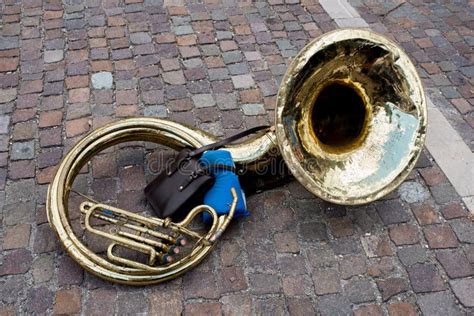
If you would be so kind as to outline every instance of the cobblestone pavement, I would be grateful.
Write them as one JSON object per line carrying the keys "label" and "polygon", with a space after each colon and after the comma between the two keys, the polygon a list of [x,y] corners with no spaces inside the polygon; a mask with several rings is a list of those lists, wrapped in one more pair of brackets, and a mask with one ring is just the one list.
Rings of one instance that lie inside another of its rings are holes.
{"label": "cobblestone pavement", "polygon": [[[228,135],[257,124],[271,123],[278,83],[291,57],[311,39],[337,27],[316,1],[284,4],[280,1],[256,2],[207,1],[203,4],[185,4],[180,1],[128,0],[15,1],[5,0],[2,4],[0,50],[0,245],[0,315],[20,313],[151,314],[302,314],[412,315],[418,313],[446,315],[473,313],[474,226],[455,191],[428,153],[423,154],[416,169],[399,189],[384,199],[361,207],[336,206],[317,199],[295,183],[249,198],[251,217],[233,224],[215,251],[196,269],[173,281],[161,285],[133,288],[104,282],[83,271],[61,250],[46,221],[44,204],[47,186],[62,155],[87,131],[121,117],[140,115],[164,117],[198,126],[218,135]],[[368,4],[356,6],[362,15],[379,31],[390,30],[417,61],[429,92],[440,90],[443,94],[432,97],[467,140],[472,141],[472,48],[472,8],[467,4],[438,4],[408,3],[385,15],[375,9],[391,9]],[[101,154],[79,178],[78,188],[90,186],[93,197],[123,206],[139,205],[147,169],[144,154],[149,148],[134,144]]]}
{"label": "cobblestone pavement", "polygon": [[470,148],[474,152],[474,32],[474,5],[472,1],[463,0],[459,1],[389,0],[382,1],[366,0],[348,0],[367,22],[372,29],[387,35],[391,35],[408,53],[417,67],[427,92],[436,106],[440,109]]}

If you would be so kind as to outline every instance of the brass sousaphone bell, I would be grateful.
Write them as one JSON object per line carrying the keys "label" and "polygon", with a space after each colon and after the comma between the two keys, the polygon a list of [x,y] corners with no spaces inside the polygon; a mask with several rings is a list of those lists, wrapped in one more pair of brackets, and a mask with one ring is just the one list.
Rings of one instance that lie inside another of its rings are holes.
{"label": "brass sousaphone bell", "polygon": [[[352,205],[368,203],[385,195],[397,187],[411,171],[422,149],[426,130],[426,108],[423,89],[415,68],[406,55],[398,46],[380,35],[361,29],[343,29],[324,34],[307,45],[295,57],[282,80],[277,99],[275,129],[238,144],[226,146],[239,168],[252,173],[282,156],[293,175],[306,189],[323,199],[337,204]],[[194,210],[188,219],[180,223],[171,223],[169,219],[160,219],[139,215],[91,201],[82,203],[81,212],[90,218],[101,219],[118,227],[111,231],[111,242],[107,256],[97,254],[90,250],[74,232],[69,216],[68,201],[73,181],[83,166],[97,153],[113,145],[130,141],[149,141],[178,150],[187,147],[197,147],[216,142],[216,137],[200,130],[166,120],[140,117],[121,120],[92,131],[77,143],[63,159],[48,190],[47,209],[49,223],[69,255],[85,269],[102,278],[121,283],[136,285],[156,283],[171,279],[194,267],[210,252],[232,216],[218,217],[212,208],[204,206]],[[164,260],[167,251],[176,245],[183,234],[197,242],[188,255],[174,262]],[[186,228],[193,216],[202,211],[209,212],[214,221],[206,235]],[[148,263],[136,263],[113,254],[113,248],[118,245],[150,254]],[[85,229],[107,239],[108,235],[87,224]],[[159,228],[172,230],[166,234],[158,233]]]}

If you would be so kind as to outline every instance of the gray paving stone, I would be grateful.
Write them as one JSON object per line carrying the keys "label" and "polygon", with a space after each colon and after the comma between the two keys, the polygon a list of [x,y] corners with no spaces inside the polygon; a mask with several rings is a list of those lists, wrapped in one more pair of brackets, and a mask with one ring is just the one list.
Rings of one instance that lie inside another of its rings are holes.
{"label": "gray paving stone", "polygon": [[412,245],[397,249],[398,256],[401,262],[406,266],[411,266],[417,263],[423,263],[427,261],[428,259],[428,255],[426,249],[420,245]]}
{"label": "gray paving stone", "polygon": [[40,314],[46,312],[49,307],[53,305],[54,295],[53,291],[52,291],[45,286],[40,286],[42,287],[30,288],[28,291],[28,307],[27,309],[29,313]]}
{"label": "gray paving stone", "polygon": [[[276,252],[274,243],[266,243],[264,244],[260,243],[252,248],[255,249],[255,255],[250,256],[248,259],[248,266],[257,271],[264,271],[273,270],[276,266],[276,256],[275,252]],[[249,241],[249,236],[245,236],[246,242],[248,245],[253,243],[250,239]],[[210,124],[216,124],[214,123],[207,123]],[[221,128],[223,126],[218,126]]]}
{"label": "gray paving stone", "polygon": [[384,234],[379,234],[375,235],[371,235],[360,237],[361,243],[366,255],[370,258],[376,257],[391,256],[393,253],[389,243],[389,237]]}
{"label": "gray paving stone", "polygon": [[81,103],[77,104],[74,104],[74,107],[69,107],[67,110],[66,115],[66,119],[69,120],[80,118],[91,114],[91,109],[89,103]]}
{"label": "gray paving stone", "polygon": [[225,64],[229,64],[241,62],[243,58],[243,56],[241,52],[237,50],[233,51],[231,51],[223,53],[222,56],[223,60]]}
{"label": "gray paving stone", "polygon": [[474,36],[464,36],[465,41],[467,42],[469,46],[473,47],[474,45]]}
{"label": "gray paving stone", "polygon": [[187,85],[186,85],[190,93],[195,94],[203,94],[210,93],[211,91],[210,84],[208,81],[204,80],[200,80],[198,81],[188,82]]}
{"label": "gray paving stone", "polygon": [[383,301],[387,301],[388,300],[395,295],[408,291],[409,289],[408,281],[406,279],[402,278],[388,278],[386,279],[377,281],[377,285],[381,293]]}
{"label": "gray paving stone", "polygon": [[315,307],[312,302],[309,298],[290,298],[288,301],[288,310],[291,316],[292,315],[315,315],[316,311],[315,312]]}
{"label": "gray paving stone", "polygon": [[443,61],[439,63],[440,68],[444,71],[452,71],[457,69],[457,67],[450,61]]}
{"label": "gray paving stone", "polygon": [[104,16],[100,15],[94,15],[96,16],[92,16],[88,21],[88,24],[91,26],[97,26],[95,27],[105,26],[106,21]]}
{"label": "gray paving stone", "polygon": [[327,269],[325,270],[317,270],[313,271],[312,276],[315,292],[318,295],[324,295],[328,294],[339,293],[341,290],[339,275],[336,270],[332,269]]}
{"label": "gray paving stone", "polygon": [[216,136],[223,136],[224,134],[224,130],[222,125],[221,122],[214,122],[212,123],[202,123],[201,125],[203,129],[204,130]]}
{"label": "gray paving stone", "polygon": [[0,134],[6,134],[10,131],[9,130],[10,117],[5,115],[1,115],[0,118]]}
{"label": "gray paving stone", "polygon": [[405,181],[407,182],[402,183],[398,189],[400,194],[400,198],[404,201],[408,203],[419,203],[427,200],[430,196],[429,191],[421,184],[417,182]]}
{"label": "gray paving stone", "polygon": [[356,304],[366,302],[374,301],[376,298],[374,291],[374,287],[369,280],[365,279],[350,279],[347,284],[344,285],[344,294],[351,302]]}
{"label": "gray paving stone", "polygon": [[461,218],[463,219],[456,219],[451,221],[451,226],[453,229],[457,237],[461,242],[474,244],[474,223],[466,218]]}
{"label": "gray paving stone", "polygon": [[111,89],[113,84],[113,80],[112,73],[110,72],[99,72],[92,75],[91,78],[92,85],[94,89]]}
{"label": "gray paving stone", "polygon": [[2,106],[0,108],[0,115],[12,113],[14,108],[14,106],[13,101],[12,103],[2,104]]}
{"label": "gray paving stone", "polygon": [[235,89],[245,89],[250,88],[255,86],[255,83],[251,75],[249,74],[247,75],[242,75],[232,76],[232,81]]}
{"label": "gray paving stone", "polygon": [[[17,94],[17,89],[15,88],[10,88],[8,89],[0,89],[0,103],[5,103],[13,101],[16,98]],[[2,106],[3,108],[3,105]]]}
{"label": "gray paving stone", "polygon": [[188,16],[174,16],[170,18],[172,19],[171,20],[173,25],[186,25],[190,23],[191,22],[191,18]]}
{"label": "gray paving stone", "polygon": [[270,66],[270,70],[274,76],[279,76],[284,75],[288,67],[284,64],[278,64],[280,65],[276,65]]}
{"label": "gray paving stone", "polygon": [[263,105],[264,104],[243,104],[242,107],[243,111],[245,115],[253,116],[258,115],[262,115],[266,113],[265,109]]}
{"label": "gray paving stone", "polygon": [[75,19],[65,20],[65,26],[68,31],[83,29],[86,27],[86,21],[83,20],[81,15],[71,15],[71,17],[77,18]]}
{"label": "gray paving stone", "polygon": [[165,87],[165,94],[167,98],[171,100],[180,99],[184,98],[188,96],[188,92],[185,86],[184,85],[172,86],[170,85]]}
{"label": "gray paving stone", "polygon": [[250,25],[250,26],[254,33],[261,32],[267,32],[268,30],[267,25],[266,27],[265,23],[259,22],[252,22]]}
{"label": "gray paving stone", "polygon": [[0,135],[0,151],[7,151],[9,146],[9,135]]}
{"label": "gray paving stone", "polygon": [[212,107],[212,106],[216,105],[216,102],[211,94],[197,94],[199,95],[194,95],[193,94],[192,99],[196,108]]}
{"label": "gray paving stone", "polygon": [[66,5],[66,13],[70,14],[73,13],[78,12],[82,12],[84,9],[84,4],[82,3],[68,3],[70,4]]}
{"label": "gray paving stone", "polygon": [[201,59],[199,58],[190,58],[192,59],[183,60],[183,63],[186,68],[198,68],[203,66],[203,63]]}
{"label": "gray paving stone", "polygon": [[353,276],[362,275],[366,273],[367,267],[366,260],[364,256],[356,255],[350,255],[342,258],[339,262],[339,270],[342,278],[345,279],[351,278]]}
{"label": "gray paving stone", "polygon": [[463,279],[455,280],[451,281],[451,285],[453,289],[453,291],[456,296],[465,307],[474,307],[474,296],[472,295],[474,292],[474,281],[473,277],[468,279]]}
{"label": "gray paving stone", "polygon": [[337,295],[326,295],[318,297],[316,307],[317,311],[323,315],[348,315],[352,314],[351,304],[349,300],[345,296],[336,294]]}
{"label": "gray paving stone", "polygon": [[70,24],[66,23],[66,26],[70,25],[70,30],[80,28],[76,26],[82,22],[78,20],[81,19],[85,16],[84,15],[82,12],[75,12],[73,13],[65,13],[62,17],[66,20],[74,20],[72,21],[66,21]]}
{"label": "gray paving stone", "polygon": [[474,76],[474,66],[471,66],[467,67],[462,67],[461,66],[460,71],[469,78],[473,78]]}
{"label": "gray paving stone", "polygon": [[450,47],[451,45],[448,40],[441,36],[434,36],[430,38],[434,45],[438,47],[443,48]]}
{"label": "gray paving stone", "polygon": [[[7,184],[5,188],[6,200],[7,205],[18,203],[20,201],[32,201],[36,200],[37,196],[36,192],[35,179],[25,179],[23,180],[16,181]],[[27,212],[32,213],[31,209],[34,209],[34,204],[30,205],[26,203],[22,203],[28,208]]]}
{"label": "gray paving stone", "polygon": [[284,23],[286,31],[295,31],[300,30],[302,29],[301,25],[297,22],[296,21],[292,21],[290,22],[286,22]]}
{"label": "gray paving stone", "polygon": [[207,12],[192,12],[190,13],[191,19],[192,21],[196,21],[207,20],[209,19]]}
{"label": "gray paving stone", "polygon": [[417,302],[420,308],[421,312],[425,315],[441,316],[450,315],[464,315],[459,308],[455,303],[454,299],[449,292],[445,291],[446,292],[440,292],[421,295],[417,298]]}
{"label": "gray paving stone", "polygon": [[263,315],[280,315],[284,314],[286,310],[285,307],[285,301],[283,298],[275,297],[271,297],[267,298],[259,298],[255,299],[255,303],[254,303],[256,314]]}
{"label": "gray paving stone", "polygon": [[216,35],[217,40],[228,40],[233,38],[233,36],[232,32],[228,31],[218,31],[217,30]]}
{"label": "gray paving stone", "polygon": [[57,62],[63,60],[64,56],[63,50],[61,50],[57,49],[59,50],[48,50],[44,52],[44,62],[47,63],[52,63]]}
{"label": "gray paving stone", "polygon": [[382,219],[383,223],[387,225],[406,222],[410,220],[410,216],[406,206],[402,205],[399,201],[395,200],[385,201],[386,202],[377,203],[375,205],[379,215]]}
{"label": "gray paving stone", "polygon": [[333,268],[337,263],[335,254],[329,245],[325,242],[317,243],[312,242],[313,247],[309,248],[307,251],[308,260],[311,266],[318,269],[327,268]]}
{"label": "gray paving stone", "polygon": [[0,280],[0,296],[5,303],[9,304],[13,304],[17,302],[18,297],[23,297],[28,289],[25,282],[25,278],[20,275],[16,275],[8,278],[2,277]]}
{"label": "gray paving stone", "polygon": [[212,10],[211,14],[211,18],[214,20],[219,21],[227,20],[228,18],[223,9],[218,9],[216,10]]}
{"label": "gray paving stone", "polygon": [[32,141],[22,142],[15,142],[13,143],[11,149],[11,158],[12,160],[33,159],[35,155],[35,143],[32,139]]}
{"label": "gray paving stone", "polygon": [[231,75],[238,75],[247,74],[249,73],[249,69],[246,63],[235,63],[237,64],[232,64],[228,66],[229,71]]}
{"label": "gray paving stone", "polygon": [[369,233],[374,233],[381,224],[382,226],[382,222],[375,209],[372,205],[368,207],[357,208],[357,210],[353,209],[350,211],[357,215],[354,218],[354,222],[356,226],[360,228],[362,232]]}
{"label": "gray paving stone", "polygon": [[417,264],[408,268],[408,272],[413,289],[417,293],[430,292],[443,291],[446,287],[444,283],[439,274],[438,270],[434,264]]}
{"label": "gray paving stone", "polygon": [[5,195],[5,191],[0,191],[0,214],[3,214],[3,210],[5,205],[6,196]]}
{"label": "gray paving stone", "polygon": [[7,36],[19,35],[21,31],[20,24],[18,23],[8,23],[10,24],[6,24],[3,29],[2,35]]}
{"label": "gray paving stone", "polygon": [[194,31],[191,25],[180,25],[176,26],[172,26],[171,28],[172,32],[179,36],[180,35],[185,35],[194,33]]}
{"label": "gray paving stone", "polygon": [[276,275],[258,273],[256,274],[250,274],[249,278],[253,294],[264,294],[279,293],[281,286],[281,282],[278,276]]}
{"label": "gray paving stone", "polygon": [[135,80],[118,80],[115,82],[115,86],[116,90],[131,90],[135,89],[137,85],[137,81]]}
{"label": "gray paving stone", "polygon": [[145,107],[144,111],[144,115],[148,117],[152,117],[165,118],[169,115],[168,114],[166,106],[162,105],[151,105],[153,106],[149,106]]}
{"label": "gray paving stone", "polygon": [[131,43],[137,45],[137,44],[141,44],[150,43],[152,40],[148,33],[143,32],[140,32],[136,33],[131,33],[130,35],[130,39]]}
{"label": "gray paving stone", "polygon": [[359,253],[359,252],[362,248],[359,241],[351,237],[342,237],[344,238],[340,238],[333,240],[331,240],[331,246],[333,250],[336,255],[341,255],[354,254]]}
{"label": "gray paving stone", "polygon": [[327,228],[325,224],[323,223],[313,223],[309,222],[311,223],[303,223],[299,225],[299,234],[302,239],[306,241],[315,241],[326,240],[328,239]]}
{"label": "gray paving stone", "polygon": [[118,301],[117,308],[117,314],[145,314],[146,307],[143,303],[146,299],[145,293],[141,292],[124,292],[119,294],[117,300]]}
{"label": "gray paving stone", "polygon": [[0,50],[4,50],[18,48],[20,47],[19,42],[19,37],[17,36],[3,36],[1,37],[0,38]]}
{"label": "gray paving stone", "polygon": [[203,51],[204,56],[215,56],[220,55],[220,51],[218,46],[214,44],[210,44],[208,45],[202,45],[201,47],[202,53]]}
{"label": "gray paving stone", "polygon": [[296,56],[298,52],[297,50],[284,50],[283,52],[282,50],[282,55],[284,58],[288,58]]}
{"label": "gray paving stone", "polygon": [[279,39],[281,40],[276,40],[276,43],[279,49],[282,50],[290,50],[294,48],[294,47],[289,40],[285,39]]}
{"label": "gray paving stone", "polygon": [[176,71],[165,72],[162,74],[163,80],[164,82],[173,85],[182,85],[186,83],[186,79],[185,78],[182,70],[178,70]]}
{"label": "gray paving stone", "polygon": [[218,80],[223,80],[228,79],[230,78],[228,69],[226,68],[214,68],[208,70],[209,78],[211,81]]}
{"label": "gray paving stone", "polygon": [[[24,182],[24,180],[17,183],[13,183],[8,185],[6,189],[6,200],[8,204],[4,207],[3,213],[4,217],[4,223],[10,226],[24,223],[29,222],[34,218],[34,214],[31,210],[35,208],[35,203],[31,201],[27,201],[23,198],[28,194],[32,196],[28,190],[32,188],[31,181]],[[18,202],[23,200],[23,202],[21,203]]]}
{"label": "gray paving stone", "polygon": [[431,78],[436,86],[448,86],[451,84],[448,78],[443,74],[439,74],[435,75],[432,75]]}
{"label": "gray paving stone", "polygon": [[264,81],[258,82],[258,85],[263,95],[263,96],[267,97],[268,96],[276,95],[278,91],[278,87],[274,80],[266,80]]}
{"label": "gray paving stone", "polygon": [[460,98],[461,96],[456,90],[454,87],[440,87],[440,89],[442,93],[446,98],[451,99],[456,98]]}
{"label": "gray paving stone", "polygon": [[54,260],[54,256],[51,254],[43,254],[36,258],[33,264],[32,269],[32,275],[34,280],[37,284],[45,282],[50,280],[53,276],[55,265]]}
{"label": "gray paving stone", "polygon": [[470,263],[461,251],[457,250],[445,250],[443,251],[437,251],[436,257],[443,267],[450,278],[458,278],[472,276],[474,271]]}
{"label": "gray paving stone", "polygon": [[223,305],[223,312],[226,314],[230,314],[242,312],[244,314],[250,314],[252,309],[252,300],[250,295],[244,294],[232,294],[221,297],[220,301]]}
{"label": "gray paving stone", "polygon": [[262,60],[262,56],[260,52],[256,51],[247,51],[249,52],[244,52],[245,58],[249,61],[255,61]]}

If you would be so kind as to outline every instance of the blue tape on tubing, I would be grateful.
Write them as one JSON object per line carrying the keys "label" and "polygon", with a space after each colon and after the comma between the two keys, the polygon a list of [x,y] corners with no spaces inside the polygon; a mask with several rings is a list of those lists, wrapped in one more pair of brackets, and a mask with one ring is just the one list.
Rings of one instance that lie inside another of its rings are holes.
{"label": "blue tape on tubing", "polygon": [[[246,206],[246,202],[244,193],[241,188],[237,175],[233,171],[218,169],[211,169],[211,173],[215,178],[215,182],[212,188],[204,195],[204,204],[208,205],[214,208],[218,215],[228,214],[233,198],[230,190],[233,186],[236,189],[238,197],[238,201],[233,218],[245,217],[250,216]],[[206,166],[218,164],[233,167],[235,167],[233,160],[229,151],[223,150],[210,150],[205,152],[204,152],[200,159],[201,163]],[[207,213],[203,213],[203,219],[205,223],[209,222],[210,217]]]}

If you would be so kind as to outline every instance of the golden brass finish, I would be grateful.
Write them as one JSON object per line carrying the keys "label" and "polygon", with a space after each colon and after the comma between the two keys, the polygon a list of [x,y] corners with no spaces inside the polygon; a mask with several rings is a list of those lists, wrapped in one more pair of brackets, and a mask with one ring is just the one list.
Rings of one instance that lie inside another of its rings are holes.
{"label": "golden brass finish", "polygon": [[[385,195],[397,187],[411,171],[423,147],[426,129],[426,106],[422,85],[414,67],[405,53],[396,45],[382,36],[364,29],[342,29],[325,34],[310,43],[294,58],[283,79],[278,94],[275,116],[275,128],[242,142],[227,147],[238,166],[252,172],[282,156],[295,178],[307,189],[322,199],[338,204],[353,205],[368,203]],[[155,283],[171,279],[194,267],[211,251],[214,244],[230,222],[236,202],[235,195],[231,215],[218,217],[213,210],[205,206],[192,210],[193,214],[206,211],[212,214],[214,222],[205,237],[187,229],[189,221],[173,224],[166,220],[145,217],[103,204],[86,202],[81,209],[87,219],[104,220],[111,224],[119,224],[124,229],[113,233],[105,233],[87,223],[86,230],[112,240],[107,253],[107,259],[96,254],[84,245],[71,228],[67,203],[73,181],[86,162],[98,152],[118,143],[129,141],[149,141],[177,149],[202,146],[217,141],[215,137],[203,131],[166,120],[142,117],[126,119],[107,125],[89,133],[74,146],[62,161],[48,191],[47,204],[48,221],[71,257],[88,271],[108,280],[135,285]],[[156,232],[157,227],[173,227],[181,234],[185,234],[198,240],[190,256],[176,262],[156,266],[157,262],[163,261],[164,254],[175,237]],[[147,254],[147,263],[137,262],[121,257],[116,249],[119,245]],[[108,209],[115,216],[107,217],[102,213]],[[134,234],[126,229],[134,229]],[[127,220],[116,220],[123,217]]]}
{"label": "golden brass finish", "polygon": [[308,113],[312,113],[309,121],[311,124],[309,131],[313,141],[319,145],[325,151],[331,153],[344,153],[360,147],[367,134],[371,116],[371,110],[367,96],[355,83],[348,80],[335,79],[331,80],[317,88],[311,101]]}
{"label": "golden brass finish", "polygon": [[[382,36],[363,29],[342,29],[325,34],[310,43],[294,58],[283,79],[278,93],[276,113],[276,135],[281,154],[295,178],[311,192],[323,199],[337,204],[354,205],[371,202],[389,193],[401,183],[413,168],[422,149],[426,131],[426,104],[423,89],[415,68],[405,53],[396,45]],[[340,85],[339,92],[330,92],[334,100],[320,100],[321,92],[330,85]]]}
{"label": "golden brass finish", "polygon": [[[83,202],[80,207],[81,212],[84,216],[84,222],[85,230],[112,241],[108,248],[107,255],[110,261],[124,266],[154,273],[159,275],[164,271],[164,267],[156,264],[158,259],[165,265],[170,262],[163,262],[163,258],[170,252],[170,244],[176,244],[178,237],[185,236],[197,240],[189,257],[185,257],[175,264],[179,267],[187,262],[194,262],[194,258],[201,250],[212,246],[226,228],[233,216],[237,202],[237,194],[233,187],[231,191],[234,200],[230,208],[229,214],[218,217],[217,212],[207,205],[201,205],[192,209],[183,221],[174,224],[171,220],[144,216],[104,204],[96,204],[89,202]],[[212,219],[212,224],[207,234],[203,235],[187,228],[194,218],[204,212],[208,212]],[[147,264],[142,263],[115,255],[112,250],[119,245],[145,254],[149,256]],[[91,222],[92,217],[115,225],[113,231],[108,232],[98,228],[92,227]],[[157,229],[168,229],[171,234],[161,232]],[[170,265],[167,269],[169,269],[174,265]]]}
{"label": "golden brass finish", "polygon": [[[229,215],[218,217],[213,209],[205,205],[195,208],[181,223],[172,223],[168,220],[144,217],[134,213],[98,203],[89,203],[83,204],[81,212],[86,214],[89,220],[93,217],[97,220],[99,210],[106,209],[122,220],[114,223],[114,216],[105,219],[105,215],[99,220],[105,220],[111,224],[116,224],[125,229],[119,234],[102,234],[102,237],[112,240],[106,258],[91,251],[73,231],[69,216],[68,201],[73,181],[83,166],[97,153],[115,144],[129,141],[146,140],[178,149],[184,146],[201,146],[206,138],[206,134],[192,130],[170,121],[147,118],[135,118],[116,122],[93,131],[78,142],[63,159],[53,180],[48,189],[46,208],[49,222],[60,242],[71,257],[86,270],[102,278],[115,282],[133,285],[140,285],[157,283],[177,277],[197,265],[213,248],[217,240],[231,220],[237,201],[236,191],[232,192],[234,199]],[[180,235],[184,234],[197,240],[191,252],[180,260],[167,264],[154,266],[153,261],[159,262],[159,249],[154,256],[150,244],[158,240],[163,243],[168,244],[171,238],[165,238],[155,229],[162,226]],[[186,228],[195,216],[203,212],[211,213],[212,225],[204,236]],[[146,264],[128,261],[114,251],[118,244],[148,254],[150,259]],[[142,246],[138,246],[137,238],[130,237],[130,229],[136,230],[138,236],[147,238],[148,242],[142,240]],[[98,229],[94,228],[85,221],[86,230],[97,234]],[[144,236],[149,234],[153,229],[155,236]]]}

